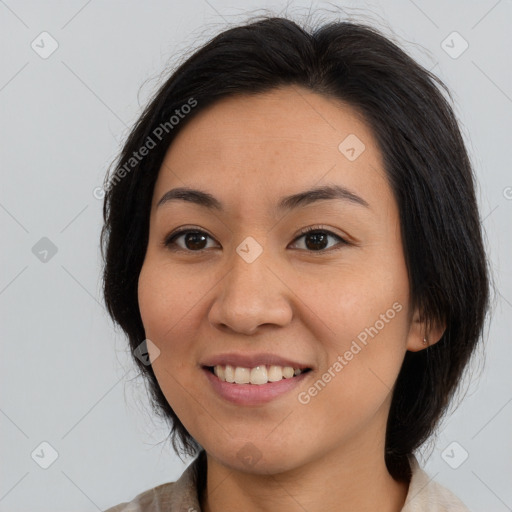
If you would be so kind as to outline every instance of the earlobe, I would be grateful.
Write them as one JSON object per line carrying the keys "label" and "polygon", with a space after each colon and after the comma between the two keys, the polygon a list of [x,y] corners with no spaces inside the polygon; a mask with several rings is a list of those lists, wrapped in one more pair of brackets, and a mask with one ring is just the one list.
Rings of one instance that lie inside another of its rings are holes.
{"label": "earlobe", "polygon": [[425,349],[437,343],[442,337],[446,329],[445,323],[437,321],[429,323],[432,325],[427,325],[429,322],[424,321],[424,316],[419,314],[416,310],[413,319],[409,333],[407,345],[407,350],[413,352],[417,352]]}

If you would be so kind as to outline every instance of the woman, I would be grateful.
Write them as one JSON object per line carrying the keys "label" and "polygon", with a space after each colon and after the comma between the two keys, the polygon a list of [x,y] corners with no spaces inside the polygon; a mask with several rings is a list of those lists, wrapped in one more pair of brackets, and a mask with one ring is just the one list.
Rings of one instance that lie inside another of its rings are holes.
{"label": "woman", "polygon": [[157,92],[129,136],[111,176],[106,177],[102,247],[105,260],[104,295],[110,315],[126,332],[137,365],[149,383],[155,410],[168,421],[175,451],[197,456],[178,481],[153,488],[108,511],[276,510],[397,511],[468,510],[451,492],[428,478],[413,454],[430,437],[450,401],[480,337],[488,306],[488,273],[470,163],[452,109],[441,93],[442,83],[376,30],[359,24],[331,23],[311,33],[284,18],[268,18],[224,31],[186,60]]}

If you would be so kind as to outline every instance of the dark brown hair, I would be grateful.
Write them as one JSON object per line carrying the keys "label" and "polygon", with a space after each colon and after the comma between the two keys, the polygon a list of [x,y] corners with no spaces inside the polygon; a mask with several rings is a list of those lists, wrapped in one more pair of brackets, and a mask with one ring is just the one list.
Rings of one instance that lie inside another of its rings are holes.
{"label": "dark brown hair", "polygon": [[[115,172],[105,178],[104,225],[101,236],[101,245],[104,262],[104,297],[110,316],[126,332],[132,352],[146,339],[137,299],[138,280],[148,242],[150,206],[155,182],[164,157],[175,136],[198,112],[223,97],[262,93],[283,85],[303,86],[316,93],[348,103],[362,114],[374,133],[383,156],[387,175],[399,208],[404,253],[409,277],[412,305],[419,308],[428,325],[444,320],[447,329],[438,343],[418,352],[407,352],[394,389],[386,434],[385,459],[390,474],[397,480],[408,480],[410,473],[407,457],[430,437],[452,398],[466,366],[482,334],[489,298],[489,278],[475,193],[473,172],[455,116],[444,94],[448,92],[442,82],[412,59],[394,43],[375,29],[358,23],[332,22],[309,32],[289,19],[268,17],[223,31],[194,53],[172,73],[150,101],[128,137],[115,166]],[[186,430],[163,395],[151,366],[134,356],[133,360],[149,384],[154,411],[169,423],[172,442],[176,451],[192,455],[201,447]],[[130,160],[150,139],[156,144],[143,158]],[[194,102],[194,108],[182,108]]]}

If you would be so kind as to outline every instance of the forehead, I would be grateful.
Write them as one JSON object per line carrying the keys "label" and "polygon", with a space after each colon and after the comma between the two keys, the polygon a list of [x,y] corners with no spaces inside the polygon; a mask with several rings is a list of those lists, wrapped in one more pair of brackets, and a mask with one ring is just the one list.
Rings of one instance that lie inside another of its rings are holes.
{"label": "forehead", "polygon": [[327,183],[340,184],[355,191],[370,201],[367,196],[377,195],[382,200],[392,200],[384,170],[381,155],[371,129],[355,109],[337,100],[320,95],[296,86],[287,86],[264,93],[224,98],[200,112],[179,132],[166,153],[155,188],[154,205],[169,188],[182,186],[199,187],[230,203],[259,198],[268,202],[280,196]]}

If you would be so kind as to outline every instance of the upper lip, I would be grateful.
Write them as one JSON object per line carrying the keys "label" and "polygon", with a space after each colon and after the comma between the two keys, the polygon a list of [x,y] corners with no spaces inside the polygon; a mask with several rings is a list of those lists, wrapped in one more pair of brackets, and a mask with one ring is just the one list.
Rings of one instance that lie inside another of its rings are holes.
{"label": "upper lip", "polygon": [[302,369],[311,368],[311,365],[305,364],[276,354],[268,353],[242,354],[232,353],[222,353],[207,358],[201,362],[201,366],[210,367],[221,365],[229,365],[237,367],[253,368],[258,366],[269,365],[281,366],[283,367],[288,366],[297,369]]}

